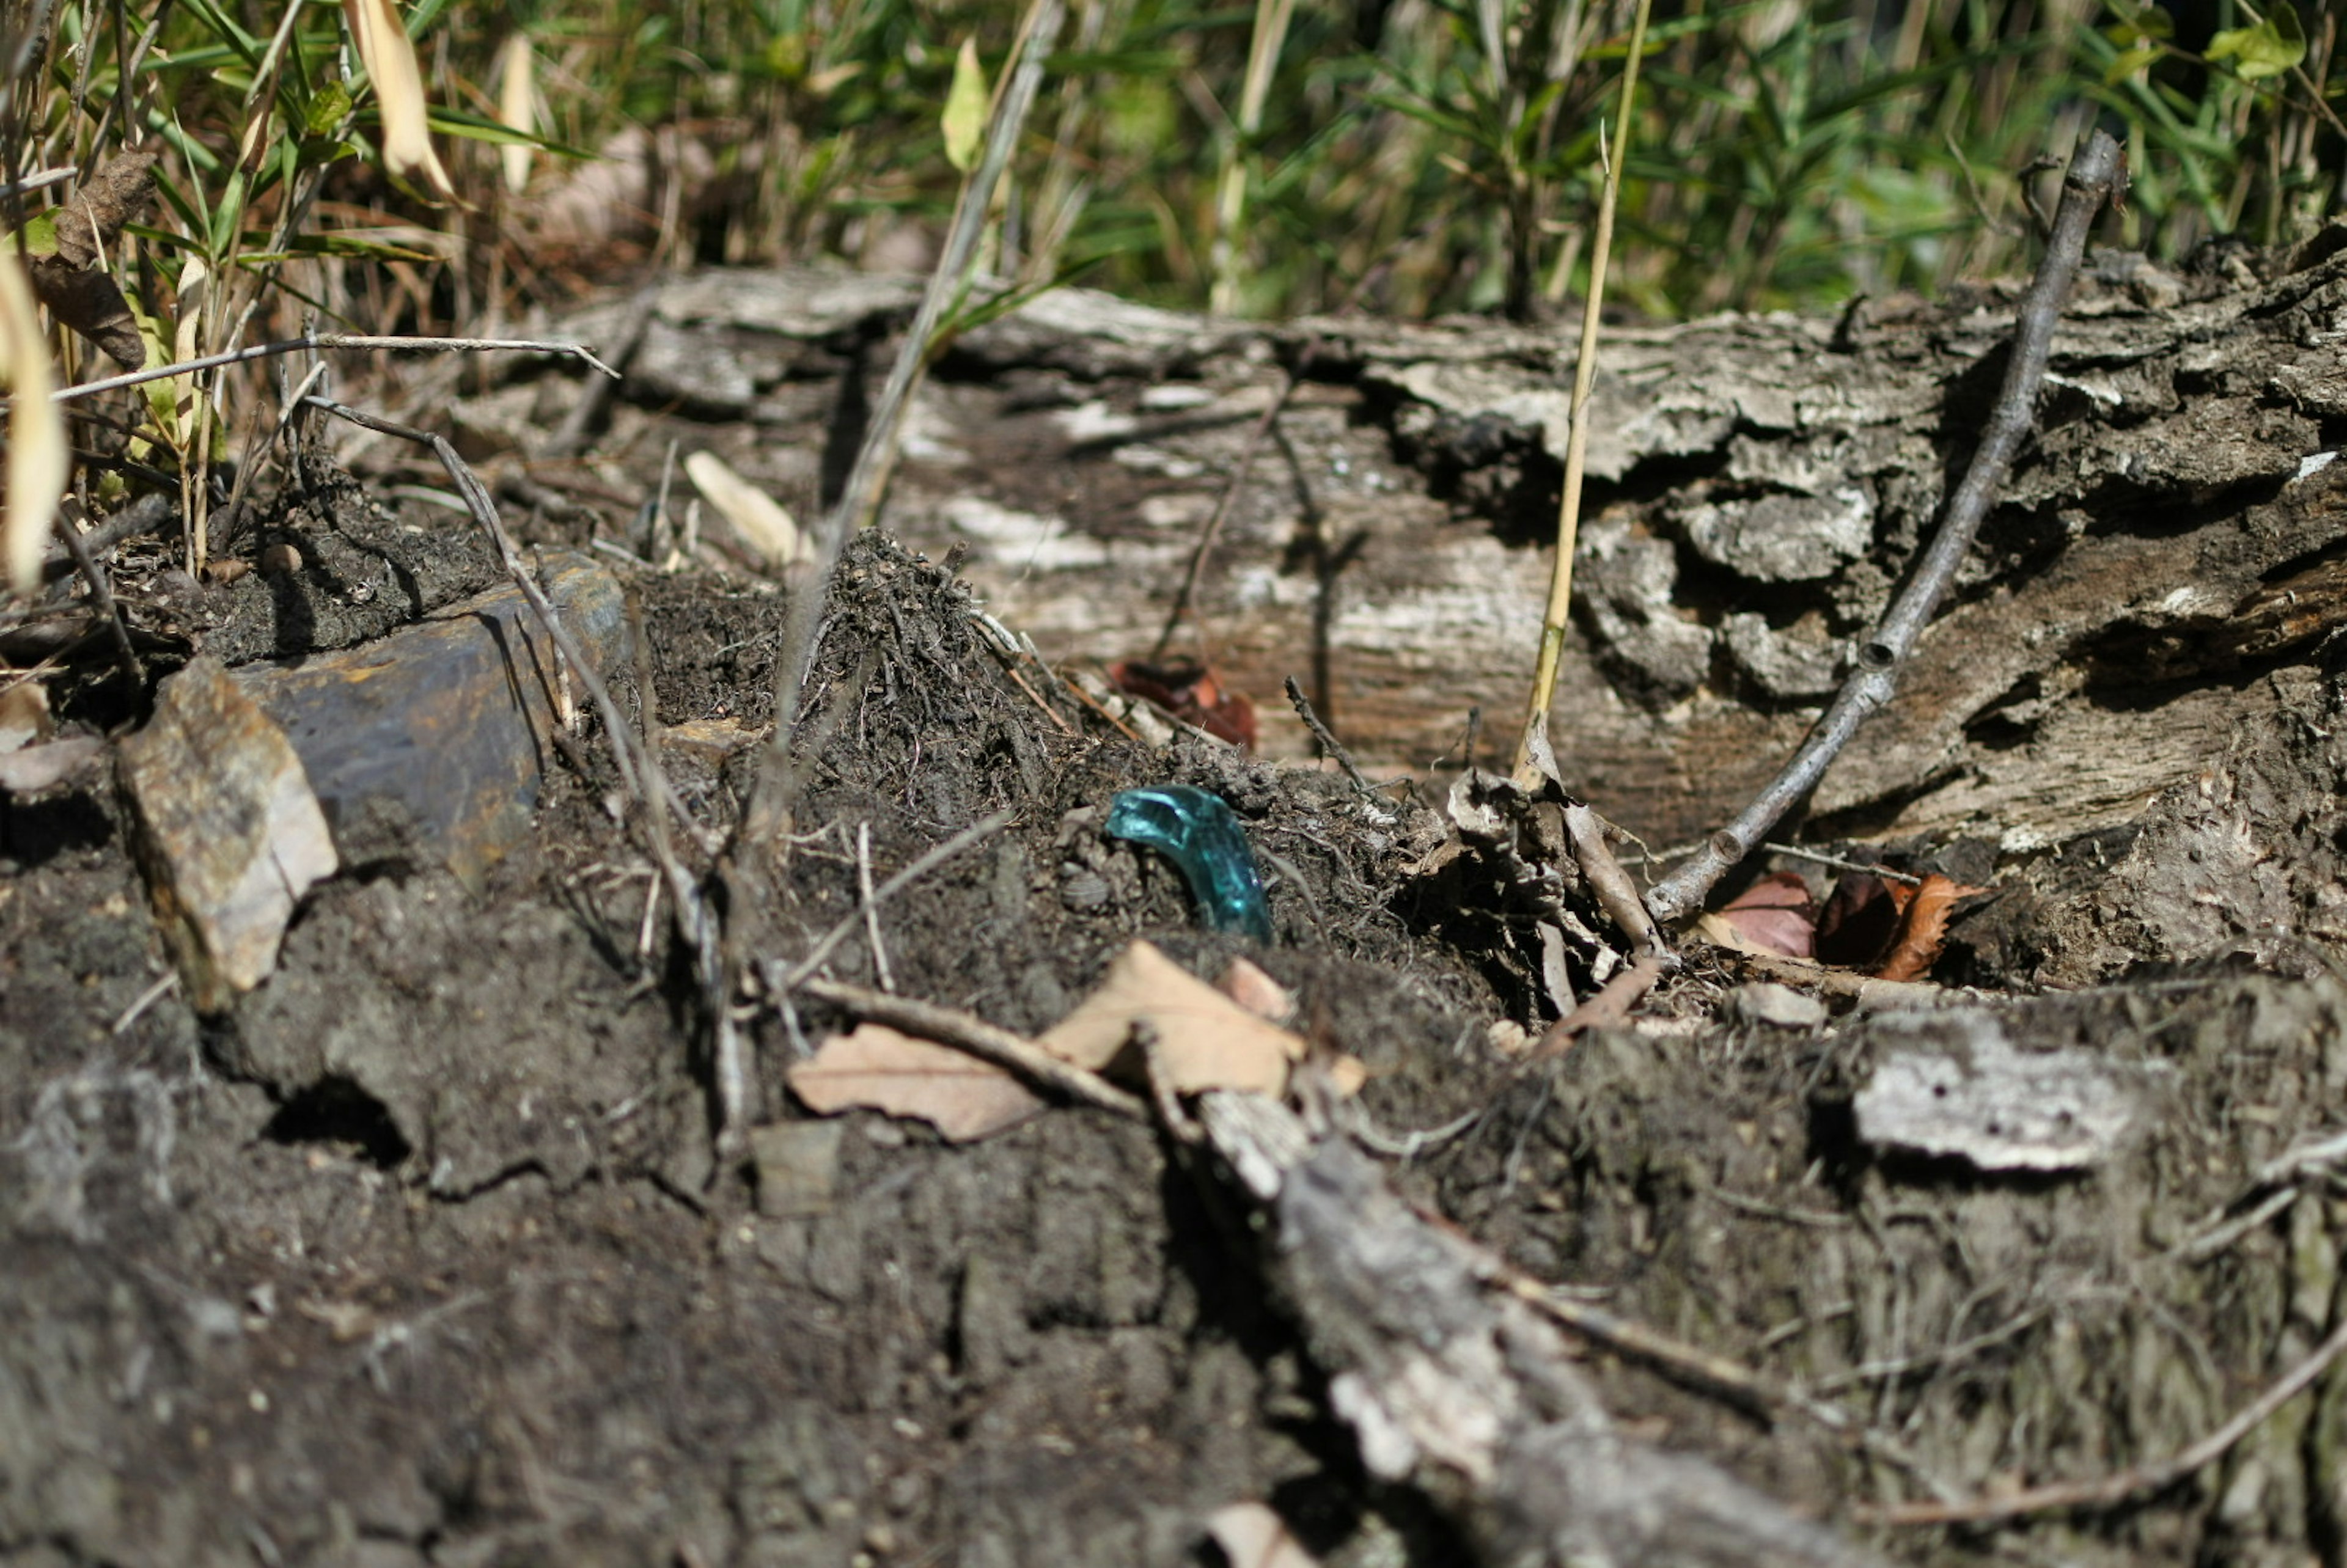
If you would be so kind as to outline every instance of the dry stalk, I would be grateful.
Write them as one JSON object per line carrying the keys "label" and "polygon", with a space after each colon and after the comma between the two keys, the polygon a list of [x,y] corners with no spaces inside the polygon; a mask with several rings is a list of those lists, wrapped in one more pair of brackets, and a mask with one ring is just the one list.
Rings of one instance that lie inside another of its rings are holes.
{"label": "dry stalk", "polygon": [[1570,424],[1553,568],[1534,676],[1513,771],[1517,784],[1528,790],[1537,787],[1542,774],[1536,760],[1551,755],[1546,729],[1568,620],[1587,442],[1587,415],[1596,368],[1602,306],[1623,166],[1629,149],[1636,88],[1652,0],[1638,0],[1625,65],[1613,148],[1609,154],[1600,146],[1606,169],[1592,251],[1590,282],[1583,311],[1570,408]]}

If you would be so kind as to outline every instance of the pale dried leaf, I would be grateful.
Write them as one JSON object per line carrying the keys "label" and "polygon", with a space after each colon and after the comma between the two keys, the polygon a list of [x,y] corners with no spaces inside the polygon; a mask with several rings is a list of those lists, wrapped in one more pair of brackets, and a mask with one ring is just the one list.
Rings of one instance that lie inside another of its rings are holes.
{"label": "pale dried leaf", "polygon": [[70,451],[61,409],[52,401],[54,373],[48,348],[40,329],[27,276],[19,263],[0,257],[0,383],[11,395],[5,472],[5,510],[0,510],[0,558],[9,587],[19,593],[36,587],[49,531],[70,472]]}
{"label": "pale dried leaf", "polygon": [[1217,985],[1219,989],[1255,1015],[1278,1024],[1291,1019],[1296,1008],[1292,993],[1257,966],[1242,956],[1231,959]]}
{"label": "pale dried leaf", "polygon": [[790,513],[772,497],[736,474],[713,453],[701,450],[685,459],[684,469],[702,497],[728,520],[738,537],[772,567],[784,568],[806,555],[803,537]]}
{"label": "pale dried leaf", "polygon": [[14,752],[46,740],[52,730],[51,712],[45,688],[36,680],[22,680],[0,692],[0,753]]}
{"label": "pale dried leaf", "polygon": [[382,127],[382,158],[386,171],[400,179],[419,179],[430,192],[449,202],[457,200],[454,186],[431,143],[425,98],[415,48],[389,0],[342,0],[347,25],[377,96]]}
{"label": "pale dried leaf", "polygon": [[1113,962],[1100,985],[1081,1005],[1040,1038],[1041,1046],[1072,1063],[1133,1082],[1146,1082],[1145,1064],[1128,1050],[1136,1023],[1146,1024],[1153,1033],[1168,1076],[1175,1089],[1185,1093],[1222,1088],[1275,1095],[1284,1091],[1290,1066],[1305,1055],[1303,1040],[1267,1022],[1192,975],[1146,941],[1135,941]]}
{"label": "pale dried leaf", "polygon": [[0,753],[0,793],[34,794],[55,785],[103,757],[106,744],[94,737],[77,736]]}
{"label": "pale dried leaf", "polygon": [[[526,35],[516,33],[503,47],[499,74],[498,122],[508,129],[526,135],[535,132],[535,87],[534,54]],[[533,149],[526,145],[509,144],[500,147],[498,153],[504,184],[510,194],[520,195],[527,188]]]}
{"label": "pale dried leaf", "polygon": [[969,1142],[1006,1130],[1041,1112],[1044,1102],[1008,1071],[964,1053],[866,1021],[849,1034],[831,1037],[811,1059],[790,1069],[785,1078],[793,1092],[812,1110],[823,1114],[860,1108],[929,1122],[950,1142]]}
{"label": "pale dried leaf", "polygon": [[1205,1522],[1206,1530],[1232,1568],[1318,1568],[1317,1560],[1297,1542],[1279,1515],[1266,1504],[1252,1501],[1230,1504],[1214,1512]]}

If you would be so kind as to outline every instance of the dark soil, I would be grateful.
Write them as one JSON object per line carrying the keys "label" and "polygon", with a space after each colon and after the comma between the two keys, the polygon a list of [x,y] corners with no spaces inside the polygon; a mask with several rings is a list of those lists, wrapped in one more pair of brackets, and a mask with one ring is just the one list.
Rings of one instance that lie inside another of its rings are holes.
{"label": "dark soil", "polygon": [[[115,785],[92,778],[0,809],[0,1560],[12,1563],[1116,1564],[1212,1561],[1202,1520],[1234,1501],[1267,1500],[1327,1563],[1450,1563],[1467,1549],[1425,1498],[1369,1483],[1226,1193],[1139,1124],[1066,1107],[974,1146],[862,1112],[809,1173],[763,1131],[744,1161],[715,1161],[703,997],[632,813],[589,723],[576,761],[546,774],[535,838],[470,888],[425,856],[373,861],[311,895],[268,981],[221,1017],[199,1018],[174,989]],[[1868,1532],[1860,1510],[1927,1493],[1916,1470],[1963,1493],[2117,1470],[2198,1440],[2332,1330],[2346,1208],[2320,1174],[2280,1189],[2257,1167],[2328,1124],[2347,1079],[2347,995],[2324,937],[2192,926],[2189,911],[2251,886],[2287,914],[2331,874],[2342,764],[2332,672],[2302,665],[2293,711],[2085,865],[2050,862],[1959,932],[1948,972],[1994,985],[2033,974],[2128,987],[1969,999],[1937,1023],[1859,1010],[1795,1030],[1750,1020],[1735,975],[1698,962],[1627,1026],[1526,1071],[1493,1040],[1546,1018],[1535,942],[1497,917],[1498,886],[1413,876],[1447,826],[1419,800],[1188,738],[1157,753],[1120,735],[1031,665],[1014,682],[948,571],[876,537],[843,563],[804,705],[793,830],[780,854],[721,878],[741,957],[788,961],[857,906],[859,831],[877,877],[1002,807],[1012,825],[932,874],[879,916],[897,989],[1023,1031],[1054,1021],[1136,936],[1209,977],[1242,950],[1296,991],[1307,1032],[1368,1064],[1361,1111],[1388,1136],[1473,1119],[1389,1172],[1399,1188],[1542,1278],[1580,1287],[1618,1314],[1809,1389],[1921,1460],[1905,1470],[1780,1410],[1754,1411],[1603,1354],[1591,1359],[1621,1419],[1907,1561],[2338,1563],[2347,1541],[2347,1378],[2334,1371],[2217,1464],[2138,1503],[1981,1532]],[[2157,1113],[2100,1170],[2004,1176],[1859,1142],[1850,1098],[1885,1055],[1937,1029],[1995,1031],[2024,1050],[2092,1045],[2157,1084]],[[303,569],[181,592],[175,627],[233,663],[371,639],[495,580],[494,559],[455,522],[390,514],[335,482],[239,536],[241,552],[296,541]],[[657,691],[612,671],[630,719],[648,706],[684,803],[722,833],[756,768],[788,592],[697,570],[638,576]],[[1203,933],[1170,866],[1100,832],[1115,790],[1163,781],[1204,784],[1231,803],[1271,868],[1272,944]],[[846,1017],[753,985],[727,999],[754,1046],[761,1129],[804,1125],[783,1071]],[[65,715],[118,719],[138,706],[97,665]],[[833,977],[877,983],[861,935],[836,949]],[[2218,1235],[2278,1189],[2297,1198]]]}

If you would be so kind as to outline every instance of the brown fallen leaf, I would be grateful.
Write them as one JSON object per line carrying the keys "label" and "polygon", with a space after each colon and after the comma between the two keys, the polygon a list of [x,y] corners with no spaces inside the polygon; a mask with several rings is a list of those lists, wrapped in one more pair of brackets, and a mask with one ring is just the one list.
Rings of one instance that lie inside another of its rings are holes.
{"label": "brown fallen leaf", "polygon": [[1145,1023],[1153,1030],[1168,1077],[1177,1092],[1225,1089],[1276,1095],[1284,1091],[1291,1065],[1305,1055],[1305,1040],[1267,1022],[1188,972],[1146,941],[1135,941],[1113,961],[1099,987],[1070,1014],[1039,1038],[1039,1043],[1061,1059],[1128,1083],[1147,1084],[1146,1064],[1129,1050],[1135,1023]]}
{"label": "brown fallen leaf", "polygon": [[860,1108],[929,1122],[949,1142],[971,1142],[1007,1130],[1040,1112],[1045,1102],[1006,1071],[952,1049],[912,1037],[883,1025],[866,1021],[849,1034],[832,1036],[811,1059],[788,1070],[785,1081],[801,1102],[821,1115]]}
{"label": "brown fallen leaf", "polygon": [[1942,874],[1928,874],[1905,899],[1891,949],[1875,974],[1875,979],[1910,982],[1922,979],[1935,963],[1943,945],[1951,910],[1957,900],[1986,890],[1960,884]]}
{"label": "brown fallen leaf", "polygon": [[1805,958],[1813,956],[1817,926],[1814,906],[1806,884],[1796,873],[1779,872],[1761,878],[1717,914],[1742,939],[1743,949]]}
{"label": "brown fallen leaf", "polygon": [[152,199],[155,153],[141,151],[117,155],[87,179],[57,209],[27,222],[22,239],[35,292],[58,320],[96,343],[126,371],[143,367],[148,353],[134,315],[114,276],[104,267],[106,253],[125,225],[141,216]]}
{"label": "brown fallen leaf", "polygon": [[1245,957],[1234,957],[1217,983],[1217,989],[1251,1012],[1274,1023],[1283,1023],[1294,1015],[1296,1005],[1293,996],[1282,985]]}

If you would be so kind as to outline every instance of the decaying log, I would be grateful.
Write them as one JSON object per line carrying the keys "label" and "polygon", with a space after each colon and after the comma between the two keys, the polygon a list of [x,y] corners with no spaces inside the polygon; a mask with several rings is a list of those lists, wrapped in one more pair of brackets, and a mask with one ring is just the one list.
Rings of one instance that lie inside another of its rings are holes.
{"label": "decaying log", "polygon": [[[1063,290],[965,338],[917,402],[885,525],[919,548],[973,546],[966,574],[999,616],[1060,660],[1104,661],[1146,651],[1245,433],[1307,341],[1320,346],[1229,519],[1202,585],[1203,647],[1226,684],[1255,694],[1274,753],[1307,757],[1313,743],[1272,699],[1290,674],[1366,769],[1423,766],[1457,743],[1471,707],[1504,714],[1519,706],[1537,638],[1546,528],[1566,432],[1568,333],[1474,322],[1407,325],[1342,319],[1270,326],[1193,317]],[[2023,455],[1945,612],[1922,637],[1892,709],[1870,722],[1813,798],[1812,815],[1850,833],[1981,833],[2011,850],[2038,849],[2127,821],[2280,701],[2258,676],[2305,655],[2347,612],[2333,558],[2347,494],[2331,460],[2347,398],[2334,339],[2347,315],[2347,261],[2333,232],[2287,256],[2171,272],[2122,253],[2093,254],[2055,336],[2036,441]],[[1988,412],[2019,289],[1976,286],[1940,302],[1866,301],[1838,318],[1737,315],[1609,333],[1591,435],[1580,609],[1552,729],[1567,780],[1614,818],[1659,844],[1707,832],[1775,769],[1840,675],[1849,645],[1881,610]],[[663,288],[628,395],[735,422],[685,434],[812,514],[868,336],[903,317],[913,286],[887,280],[785,272],[684,279]],[[643,408],[625,409],[605,449],[658,453],[667,435]],[[589,312],[563,327],[591,341],[602,316]],[[502,416],[486,401],[464,415],[487,426]]]}

